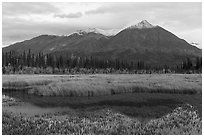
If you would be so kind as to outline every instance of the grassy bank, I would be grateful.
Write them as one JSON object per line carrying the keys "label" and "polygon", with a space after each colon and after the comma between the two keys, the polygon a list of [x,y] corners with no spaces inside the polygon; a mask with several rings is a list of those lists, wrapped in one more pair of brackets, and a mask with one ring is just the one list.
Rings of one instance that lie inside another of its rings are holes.
{"label": "grassy bank", "polygon": [[[2,129],[2,134],[39,134],[44,135],[49,134],[55,134],[59,135],[64,134],[103,134],[119,134],[126,135],[140,134],[144,135],[149,134],[172,134],[176,135],[181,134],[202,134],[202,75],[198,74],[193,74],[189,75],[185,74],[176,74],[130,75],[126,74],[116,75],[107,75],[103,74],[101,75],[3,75],[2,81],[4,90],[3,89]],[[34,108],[35,115],[29,114]],[[36,96],[33,94],[41,95],[43,96]],[[25,106],[30,103],[29,107]],[[118,93],[126,93],[127,94],[120,94]]]}
{"label": "grassy bank", "polygon": [[58,134],[56,135],[65,134],[75,134],[79,135],[86,134],[109,134],[107,135],[116,134],[120,134],[125,135],[132,134],[141,135],[163,134],[161,135],[170,134],[176,135],[181,134],[202,134],[202,123],[200,118],[195,109],[190,105],[185,105],[175,109],[168,114],[162,117],[157,119],[151,120],[145,123],[142,123],[135,118],[129,117],[125,115],[121,114],[109,109],[103,109],[99,111],[87,112],[69,112],[62,114],[49,115],[49,114],[37,117],[27,117],[8,112],[3,112],[2,121],[2,134],[30,134],[34,135],[39,134],[43,135],[50,134]]}
{"label": "grassy bank", "polygon": [[96,75],[3,75],[2,80],[3,88],[6,89],[19,90],[17,89],[29,88],[29,93],[34,94],[45,96],[91,96],[110,95],[122,93],[131,93],[136,92],[136,93],[140,92],[153,93],[161,93],[184,94],[190,94],[201,93],[202,89],[202,74],[152,74],[132,75],[126,74],[114,75],[98,74]]}

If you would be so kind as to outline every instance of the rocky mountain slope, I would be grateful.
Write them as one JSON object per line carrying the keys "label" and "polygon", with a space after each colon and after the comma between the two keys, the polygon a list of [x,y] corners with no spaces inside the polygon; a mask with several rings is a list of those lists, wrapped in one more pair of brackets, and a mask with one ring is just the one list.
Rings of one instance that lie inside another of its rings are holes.
{"label": "rocky mountain slope", "polygon": [[3,52],[14,51],[19,52],[28,51],[30,48],[32,52],[36,53],[41,52],[46,53],[50,53],[58,55],[65,55],[86,56],[91,56],[100,58],[117,59],[125,60],[130,61],[143,61],[146,63],[154,65],[173,65],[178,64],[188,57],[194,60],[197,56],[201,57],[202,51],[196,47],[186,42],[185,40],[181,39],[170,32],[159,26],[154,26],[148,22],[149,21],[144,20],[135,25],[126,28],[122,30],[111,30],[93,29],[81,30],[73,33],[67,36],[43,35],[27,40],[20,42],[14,44],[7,47],[3,48]]}

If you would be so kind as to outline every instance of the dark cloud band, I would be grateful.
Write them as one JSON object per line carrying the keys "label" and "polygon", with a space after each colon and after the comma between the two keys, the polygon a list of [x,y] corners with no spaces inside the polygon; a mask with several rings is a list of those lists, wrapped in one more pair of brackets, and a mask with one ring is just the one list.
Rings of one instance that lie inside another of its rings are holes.
{"label": "dark cloud band", "polygon": [[62,14],[55,14],[54,17],[65,18],[79,18],[83,15],[82,14],[81,12],[78,12],[76,13]]}

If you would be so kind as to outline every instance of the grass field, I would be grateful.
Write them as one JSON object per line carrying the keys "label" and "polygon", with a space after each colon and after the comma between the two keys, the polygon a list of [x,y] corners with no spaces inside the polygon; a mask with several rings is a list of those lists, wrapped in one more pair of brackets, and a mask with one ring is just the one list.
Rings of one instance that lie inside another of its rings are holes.
{"label": "grass field", "polygon": [[90,112],[83,111],[77,112],[67,112],[62,114],[46,115],[31,117],[27,117],[4,111],[3,110],[2,123],[3,121],[2,132],[3,135],[14,135],[19,134],[34,135],[54,135],[65,135],[69,134],[74,135],[94,135],[92,134],[99,135],[198,135],[202,134],[202,123],[200,118],[197,114],[196,110],[190,105],[185,106],[176,108],[170,112],[166,115],[156,119],[151,120],[145,123],[141,123],[137,118],[127,116],[111,109],[106,108]]}
{"label": "grass field", "polygon": [[[4,97],[3,95],[2,128],[2,134],[103,134],[172,134],[202,134],[202,74],[153,74],[131,75],[127,74],[113,75],[97,74],[99,75],[3,75],[2,80]],[[35,110],[29,116],[31,109]],[[25,104],[31,104],[26,107]],[[57,109],[61,109],[60,113]]]}
{"label": "grass field", "polygon": [[151,74],[133,75],[124,74],[118,75],[111,75],[99,74],[97,75],[3,75],[2,80],[2,84],[4,89],[20,89],[29,88],[29,93],[34,94],[45,96],[91,96],[110,95],[122,93],[146,92],[151,93],[162,93],[185,94],[190,94],[201,93],[202,89],[202,78],[200,74],[155,74],[149,75]]}

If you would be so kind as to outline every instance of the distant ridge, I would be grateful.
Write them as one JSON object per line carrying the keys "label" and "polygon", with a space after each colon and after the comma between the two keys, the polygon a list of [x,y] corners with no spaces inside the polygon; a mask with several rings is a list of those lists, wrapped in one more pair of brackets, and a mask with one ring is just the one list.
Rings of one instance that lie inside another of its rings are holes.
{"label": "distant ridge", "polygon": [[159,26],[155,26],[151,24],[146,20],[144,20],[136,24],[128,27],[121,30],[104,30],[96,28],[89,28],[84,30],[80,30],[66,36],[47,35],[43,35],[24,41],[13,44],[7,47],[3,48],[3,52],[13,51],[22,53],[24,51],[28,51],[30,48],[32,52],[36,53],[40,52],[67,56],[67,55],[84,56],[91,56],[99,58],[118,59],[120,60],[135,61],[141,60],[148,64],[161,65],[166,64],[172,66],[180,63],[188,57],[193,60],[197,57],[202,57],[202,50],[198,48],[181,39],[172,33]]}

